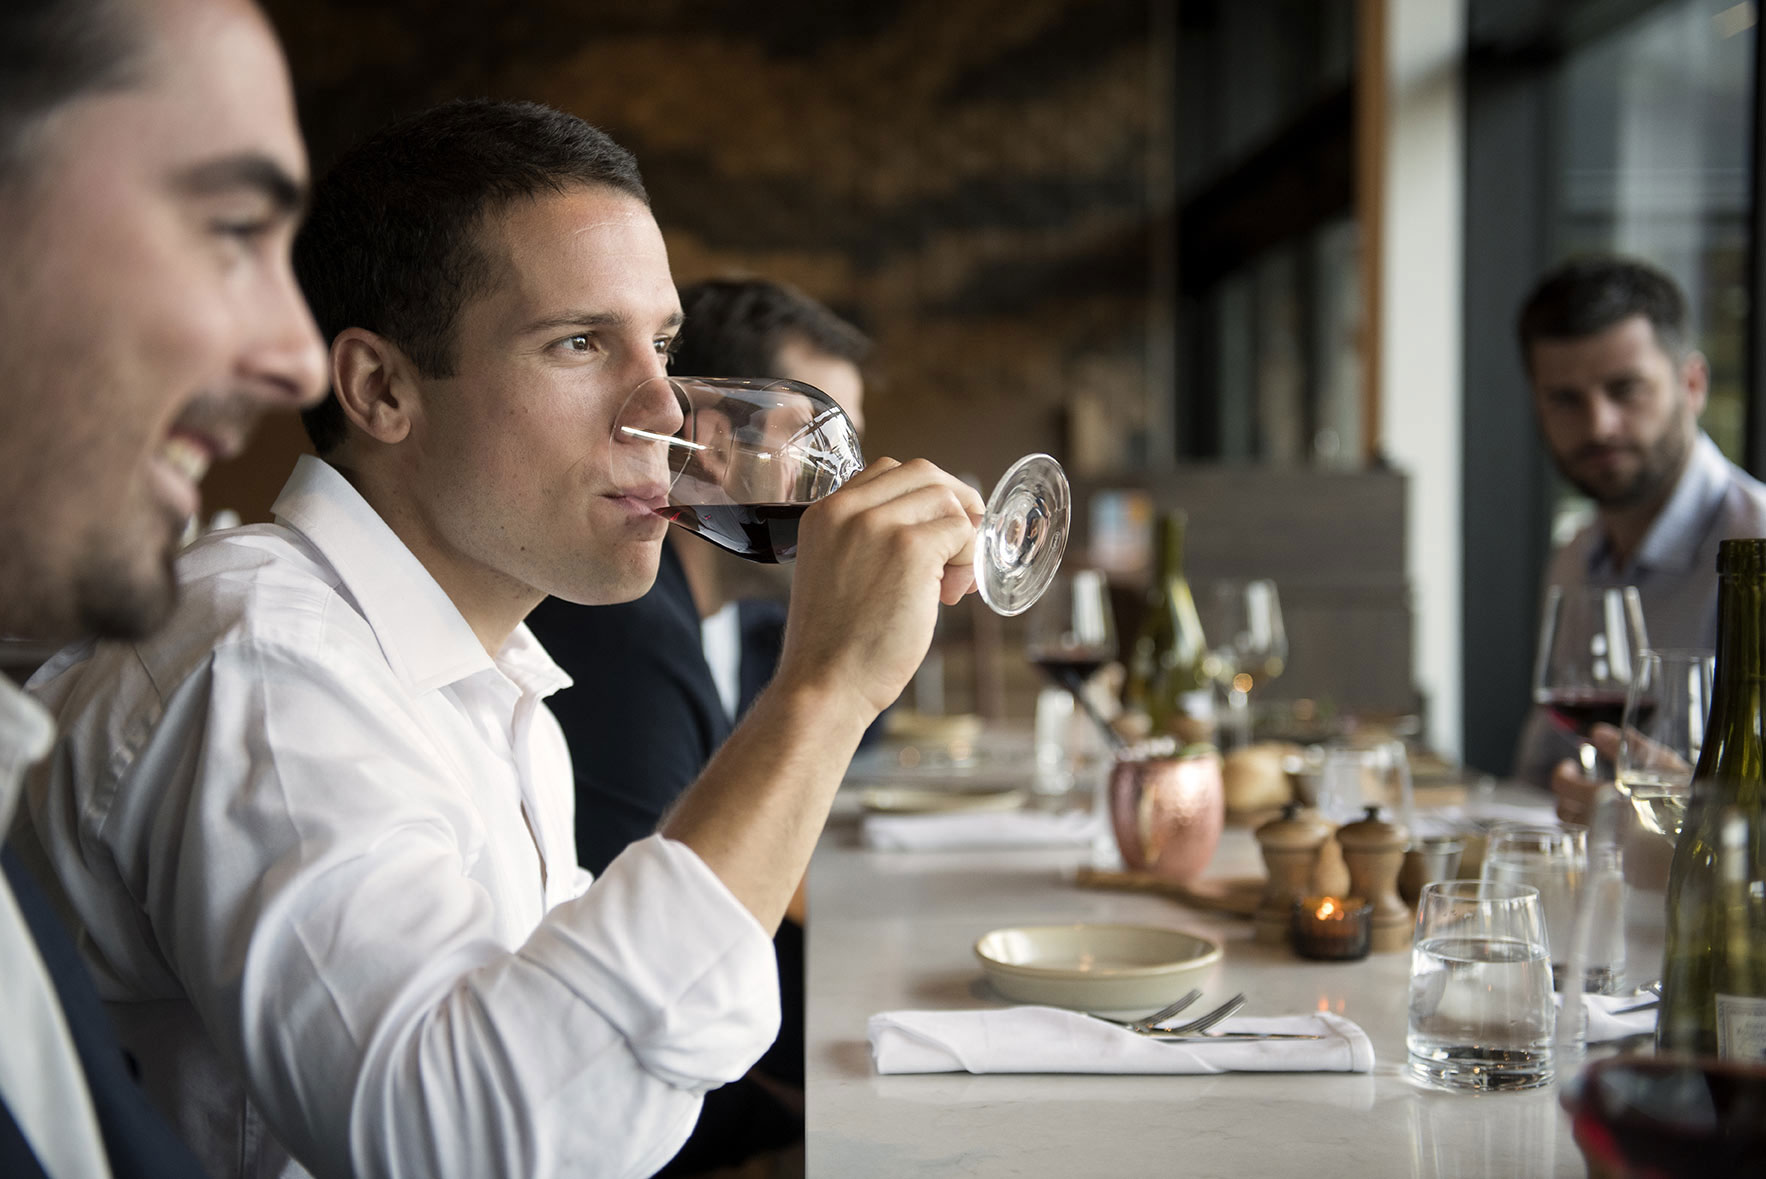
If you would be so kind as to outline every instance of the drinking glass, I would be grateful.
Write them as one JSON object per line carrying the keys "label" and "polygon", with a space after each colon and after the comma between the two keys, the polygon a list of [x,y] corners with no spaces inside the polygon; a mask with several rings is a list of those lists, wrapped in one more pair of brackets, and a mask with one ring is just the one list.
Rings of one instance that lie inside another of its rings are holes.
{"label": "drinking glass", "polygon": [[[741,556],[763,563],[794,559],[800,517],[810,504],[835,490],[865,467],[857,435],[845,412],[821,390],[797,381],[667,376],[640,383],[616,417],[611,436],[611,470],[616,486],[660,515]],[[1061,563],[1069,525],[1069,490],[1062,468],[1049,455],[1033,454],[1018,460],[995,485],[979,528],[975,572],[982,599],[997,613],[1010,616],[1023,612],[1041,596]]]}
{"label": "drinking glass", "polygon": [[1537,889],[1527,885],[1491,880],[1428,883],[1420,895],[1412,953],[1407,1041],[1410,1072],[1425,1083],[1451,1089],[1484,1090],[1526,1089],[1550,1084],[1554,1077],[1554,1012],[1549,955]]}
{"label": "drinking glass", "polygon": [[1709,650],[1644,651],[1627,698],[1616,775],[1616,788],[1630,801],[1644,829],[1673,843],[1680,833],[1693,771],[1699,758],[1710,705],[1714,659]]}
{"label": "drinking glass", "polygon": [[[1039,699],[1036,734],[1039,784],[1050,793],[1062,793],[1072,780],[1072,751],[1062,737],[1075,703],[1091,721],[1110,748],[1119,747],[1121,740],[1089,698],[1085,686],[1098,669],[1118,655],[1117,636],[1106,578],[1099,570],[1082,569],[1056,575],[1042,598],[1027,614],[1026,657],[1073,699],[1064,710],[1052,708]],[[1061,703],[1058,694],[1051,703]]]}
{"label": "drinking glass", "polygon": [[[1577,911],[1589,873],[1588,831],[1585,827],[1564,825],[1557,827],[1504,827],[1491,834],[1482,867],[1483,880],[1529,885],[1537,889],[1556,983],[1561,987],[1570,974],[1569,957]],[[1611,961],[1617,951],[1606,943],[1598,955],[1591,950],[1583,972],[1583,989],[1605,994],[1612,990],[1623,963]]]}
{"label": "drinking glass", "polygon": [[1278,593],[1274,582],[1265,578],[1244,581],[1228,580],[1215,583],[1209,596],[1211,609],[1202,631],[1220,638],[1221,643],[1210,651],[1207,662],[1209,672],[1226,695],[1235,745],[1251,743],[1250,695],[1254,687],[1280,677],[1289,651]]}
{"label": "drinking glass", "polygon": [[1327,747],[1318,752],[1319,759],[1310,801],[1324,818],[1340,826],[1360,819],[1368,806],[1384,807],[1407,831],[1415,828],[1414,789],[1404,743],[1395,739],[1369,748]]}
{"label": "drinking glass", "polygon": [[1626,696],[1639,658],[1648,645],[1640,596],[1635,587],[1552,587],[1548,590],[1541,619],[1534,678],[1534,702],[1546,709],[1555,722],[1578,737],[1583,768],[1590,776],[1611,777],[1610,769],[1599,773],[1595,751],[1585,740],[1594,723],[1621,724]]}

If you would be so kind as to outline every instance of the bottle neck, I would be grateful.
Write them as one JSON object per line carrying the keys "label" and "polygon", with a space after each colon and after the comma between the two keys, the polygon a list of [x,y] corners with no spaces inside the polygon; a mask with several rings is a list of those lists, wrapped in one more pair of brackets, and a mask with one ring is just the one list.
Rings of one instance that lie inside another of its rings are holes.
{"label": "bottle neck", "polygon": [[1181,515],[1173,514],[1165,518],[1161,529],[1158,559],[1159,578],[1164,585],[1184,578],[1185,521]]}
{"label": "bottle neck", "polygon": [[[1718,636],[1711,705],[1694,780],[1693,804],[1698,808],[1721,798],[1758,800],[1766,772],[1766,743],[1762,739],[1762,707],[1766,700],[1762,690],[1766,685],[1766,623],[1766,570],[1752,568],[1741,571],[1720,571]],[[1688,826],[1695,825],[1689,813]]]}
{"label": "bottle neck", "polygon": [[1713,708],[1718,709],[1733,692],[1748,693],[1751,685],[1766,677],[1766,631],[1762,611],[1766,609],[1766,577],[1758,574],[1722,574],[1719,579],[1718,621]]}

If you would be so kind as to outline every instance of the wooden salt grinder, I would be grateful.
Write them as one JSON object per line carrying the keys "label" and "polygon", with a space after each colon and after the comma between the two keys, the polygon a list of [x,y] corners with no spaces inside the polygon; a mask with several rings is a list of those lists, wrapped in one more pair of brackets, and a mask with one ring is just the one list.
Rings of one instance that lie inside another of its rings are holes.
{"label": "wooden salt grinder", "polygon": [[1314,812],[1303,811],[1298,803],[1288,803],[1283,809],[1281,817],[1264,824],[1255,831],[1267,868],[1267,878],[1262,898],[1255,916],[1255,939],[1264,944],[1287,944],[1290,936],[1293,903],[1309,893],[1322,844],[1330,837],[1330,826]]}
{"label": "wooden salt grinder", "polygon": [[1411,947],[1415,917],[1398,895],[1396,883],[1409,842],[1409,834],[1403,827],[1380,819],[1378,806],[1369,806],[1363,819],[1339,828],[1337,836],[1350,877],[1351,894],[1372,904],[1371,951],[1377,953],[1406,951]]}

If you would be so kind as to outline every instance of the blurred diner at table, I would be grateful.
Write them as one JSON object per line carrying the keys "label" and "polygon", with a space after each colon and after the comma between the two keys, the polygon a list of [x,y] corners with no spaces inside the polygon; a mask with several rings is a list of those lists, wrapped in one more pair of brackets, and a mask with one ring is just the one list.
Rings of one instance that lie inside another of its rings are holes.
{"label": "blurred diner at table", "polygon": [[[1545,582],[1567,591],[1583,587],[1636,586],[1650,646],[1666,649],[1710,649],[1716,638],[1716,559],[1718,543],[1728,538],[1766,535],[1766,486],[1728,460],[1697,424],[1705,407],[1710,377],[1708,361],[1689,341],[1685,296],[1671,277],[1644,262],[1620,257],[1592,256],[1572,259],[1543,276],[1528,296],[1518,317],[1518,335],[1543,439],[1561,475],[1594,503],[1598,516],[1555,552]],[[1516,755],[1516,777],[1554,787],[1565,819],[1585,819],[1593,782],[1573,758],[1577,741],[1542,707],[1533,709]]]}

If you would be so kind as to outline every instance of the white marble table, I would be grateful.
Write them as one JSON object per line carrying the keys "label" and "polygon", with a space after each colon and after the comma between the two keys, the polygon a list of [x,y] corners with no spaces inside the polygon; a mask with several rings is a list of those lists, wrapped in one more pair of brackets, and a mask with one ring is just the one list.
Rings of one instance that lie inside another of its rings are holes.
{"label": "white marble table", "polygon": [[[1358,963],[1309,963],[1252,941],[1250,922],[1190,909],[1156,896],[1079,889],[1071,878],[1088,856],[1080,851],[901,853],[860,849],[851,799],[837,808],[811,867],[807,955],[807,1169],[810,1177],[997,1176],[1305,1176],[1309,1179],[1386,1179],[1394,1176],[1539,1177],[1584,1175],[1555,1087],[1525,1093],[1481,1095],[1436,1092],[1416,1086],[1403,1074],[1408,954],[1378,955]],[[1270,1015],[1328,1009],[1357,1021],[1370,1035],[1378,1060],[1373,1074],[1273,1074],[1155,1077],[932,1074],[880,1076],[873,1069],[865,1039],[866,1018],[876,1011],[905,1008],[956,1009],[1004,1005],[983,980],[971,947],[981,934],[1004,925],[1120,920],[1167,926],[1218,938],[1227,952],[1199,981],[1206,1004],[1242,990],[1251,997],[1246,1014]],[[1260,860],[1248,832],[1229,829],[1211,871],[1226,876],[1260,874]]]}

